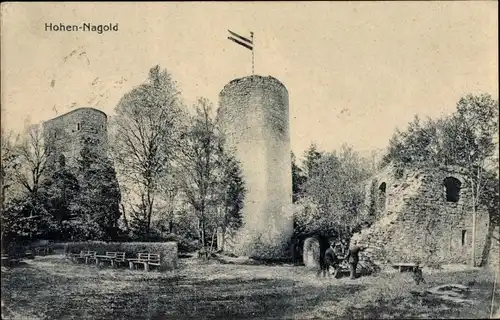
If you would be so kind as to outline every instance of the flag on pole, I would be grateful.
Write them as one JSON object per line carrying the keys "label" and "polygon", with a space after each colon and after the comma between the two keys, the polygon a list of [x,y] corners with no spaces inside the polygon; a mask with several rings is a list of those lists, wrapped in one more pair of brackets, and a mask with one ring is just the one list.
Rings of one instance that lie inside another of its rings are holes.
{"label": "flag on pole", "polygon": [[253,51],[253,33],[251,33],[251,37],[250,39],[246,37],[241,36],[229,30],[228,31],[231,36],[228,37],[228,39],[252,51]]}

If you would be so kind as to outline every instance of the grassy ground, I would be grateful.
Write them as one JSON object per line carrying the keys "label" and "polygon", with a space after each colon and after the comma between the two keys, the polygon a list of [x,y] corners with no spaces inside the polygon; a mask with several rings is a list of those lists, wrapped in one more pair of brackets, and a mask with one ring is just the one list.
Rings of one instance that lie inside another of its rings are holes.
{"label": "grassy ground", "polygon": [[[455,271],[424,273],[427,283],[417,287],[408,273],[382,273],[353,280],[347,279],[318,279],[313,272],[302,267],[274,266],[229,265],[213,263],[200,263],[195,260],[181,259],[181,269],[166,273],[104,269],[98,269],[94,266],[76,265],[64,260],[62,256],[38,257],[2,273],[2,319],[251,319],[371,318],[489,318],[494,273],[486,270]],[[459,304],[422,296],[418,294],[433,286],[448,283],[469,285],[472,289],[468,298],[470,302]],[[498,294],[494,300],[500,301]]]}

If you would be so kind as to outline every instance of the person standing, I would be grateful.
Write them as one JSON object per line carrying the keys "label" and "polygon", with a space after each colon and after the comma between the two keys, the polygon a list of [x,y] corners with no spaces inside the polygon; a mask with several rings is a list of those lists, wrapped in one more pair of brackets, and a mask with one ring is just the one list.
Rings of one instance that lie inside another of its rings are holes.
{"label": "person standing", "polygon": [[336,255],[331,242],[330,241],[330,245],[326,250],[324,254],[323,259],[320,259],[320,270],[318,271],[318,275],[319,277],[322,272],[324,278],[325,277],[327,273],[330,278],[330,272],[329,268],[333,266],[336,270],[337,271]]}
{"label": "person standing", "polygon": [[367,248],[362,247],[357,244],[357,242],[355,242],[349,247],[348,254],[348,259],[350,271],[350,278],[352,279],[356,279],[356,271],[359,260],[359,252],[360,252],[366,249]]}
{"label": "person standing", "polygon": [[334,277],[337,278],[338,277],[341,270],[341,264],[343,260],[344,260],[346,255],[346,251],[342,241],[337,241],[334,246],[333,249],[335,257],[333,267],[335,269],[334,273]]}
{"label": "person standing", "polygon": [[421,283],[426,283],[423,277],[422,269],[419,261],[417,261],[413,270],[413,277],[417,285],[418,285]]}

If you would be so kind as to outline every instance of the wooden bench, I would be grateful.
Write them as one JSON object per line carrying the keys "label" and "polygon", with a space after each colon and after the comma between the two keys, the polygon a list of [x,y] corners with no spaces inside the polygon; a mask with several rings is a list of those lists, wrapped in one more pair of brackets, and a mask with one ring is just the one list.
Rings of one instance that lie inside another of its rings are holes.
{"label": "wooden bench", "polygon": [[6,254],[2,254],[1,257],[1,265],[3,266],[7,266],[11,260],[11,258]]}
{"label": "wooden bench", "polygon": [[160,267],[160,254],[144,253],[138,253],[137,258],[126,259],[129,261],[129,267],[131,270],[133,269],[135,264],[142,264],[144,265],[144,269],[145,271],[149,271],[149,266],[152,265]]}
{"label": "wooden bench", "polygon": [[399,270],[399,272],[408,271],[414,271],[417,266],[415,263],[393,263],[391,266],[394,268],[398,268]]}
{"label": "wooden bench", "polygon": [[1,259],[1,263],[2,267],[11,267],[19,263],[20,263],[21,259],[17,258],[11,257],[5,254],[2,254]]}
{"label": "wooden bench", "polygon": [[35,255],[33,251],[31,250],[26,250],[22,256],[22,258],[29,259],[34,259]]}
{"label": "wooden bench", "polygon": [[94,260],[97,254],[97,252],[93,251],[81,251],[80,254],[72,254],[69,256],[73,259],[72,260],[76,262],[83,261],[87,264],[91,261]]}
{"label": "wooden bench", "polygon": [[48,247],[37,247],[34,249],[35,255],[44,256],[50,254],[52,252],[52,248]]}
{"label": "wooden bench", "polygon": [[83,255],[84,251],[79,252],[81,253],[77,253],[67,252],[65,253],[66,257],[70,259],[71,261],[76,262],[76,258]]}
{"label": "wooden bench", "polygon": [[125,261],[125,252],[106,252],[106,254],[104,255],[95,255],[96,265],[99,265],[101,261],[102,262],[106,261],[110,262],[111,266],[114,268],[117,264],[126,262]]}

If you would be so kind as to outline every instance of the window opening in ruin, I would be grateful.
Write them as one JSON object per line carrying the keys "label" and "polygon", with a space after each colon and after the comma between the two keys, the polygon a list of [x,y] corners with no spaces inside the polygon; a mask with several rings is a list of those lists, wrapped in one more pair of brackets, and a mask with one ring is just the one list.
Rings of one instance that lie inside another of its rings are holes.
{"label": "window opening in ruin", "polygon": [[80,123],[77,123],[77,130],[80,130],[81,126]]}
{"label": "window opening in ruin", "polygon": [[384,182],[382,182],[379,187],[379,189],[381,192],[381,193],[385,194],[386,190],[386,183]]}
{"label": "window opening in ruin", "polygon": [[445,187],[446,195],[446,200],[449,202],[458,202],[460,193],[461,183],[459,180],[453,177],[448,177],[444,179],[443,183]]}
{"label": "window opening in ruin", "polygon": [[466,230],[462,230],[461,244],[463,247],[466,243]]}

